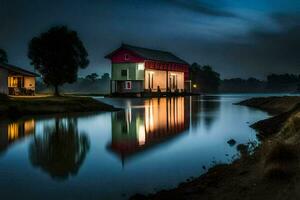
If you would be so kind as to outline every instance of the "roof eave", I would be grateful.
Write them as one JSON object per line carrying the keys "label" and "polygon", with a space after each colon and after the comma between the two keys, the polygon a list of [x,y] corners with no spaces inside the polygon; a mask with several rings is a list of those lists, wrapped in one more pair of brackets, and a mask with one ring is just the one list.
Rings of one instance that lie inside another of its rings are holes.
{"label": "roof eave", "polygon": [[104,57],[104,58],[108,59],[112,59],[110,58],[117,53],[119,51],[123,49],[130,51],[131,53],[138,57],[145,59],[148,59],[140,55],[134,51],[123,46],[122,46],[120,47],[114,51]]}
{"label": "roof eave", "polygon": [[[8,64],[4,63],[0,63],[0,69],[1,67],[9,72],[14,72],[12,73],[20,74],[24,76],[39,77],[40,77],[40,75],[36,73],[29,71],[26,70],[22,68],[18,67]],[[9,66],[14,67],[12,68],[10,68]],[[12,69],[15,68],[17,69]]]}

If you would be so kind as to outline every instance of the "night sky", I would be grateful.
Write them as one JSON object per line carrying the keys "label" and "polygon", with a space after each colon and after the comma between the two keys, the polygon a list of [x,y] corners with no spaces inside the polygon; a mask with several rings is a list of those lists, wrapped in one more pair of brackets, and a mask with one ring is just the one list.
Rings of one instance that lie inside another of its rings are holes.
{"label": "night sky", "polygon": [[116,48],[122,43],[170,51],[190,63],[209,64],[221,74],[222,78],[241,77],[246,78],[252,76],[263,78],[270,73],[300,73],[300,0],[153,0],[72,0],[0,0],[0,47],[7,51],[10,63],[33,70],[27,55],[27,46],[31,38],[55,25],[66,25],[70,28],[76,30],[83,41],[89,53],[90,64],[87,69],[80,71],[80,76],[93,72],[101,73],[110,72],[110,63],[103,57],[108,53]]}

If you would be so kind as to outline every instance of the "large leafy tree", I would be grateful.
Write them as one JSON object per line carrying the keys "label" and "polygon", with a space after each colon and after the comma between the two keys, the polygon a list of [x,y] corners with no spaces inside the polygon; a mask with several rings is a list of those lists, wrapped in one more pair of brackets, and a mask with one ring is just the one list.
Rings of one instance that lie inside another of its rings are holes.
{"label": "large leafy tree", "polygon": [[30,41],[29,46],[28,56],[31,60],[31,64],[40,72],[45,83],[49,86],[53,86],[55,90],[55,95],[59,95],[59,87],[65,83],[72,83],[76,81],[79,68],[84,68],[88,66],[89,62],[88,58],[88,54],[82,42],[75,31],[69,29],[65,26],[56,26],[43,33],[37,37],[35,37]]}
{"label": "large leafy tree", "polygon": [[0,63],[7,63],[8,61],[8,59],[6,51],[2,49],[0,49]]}

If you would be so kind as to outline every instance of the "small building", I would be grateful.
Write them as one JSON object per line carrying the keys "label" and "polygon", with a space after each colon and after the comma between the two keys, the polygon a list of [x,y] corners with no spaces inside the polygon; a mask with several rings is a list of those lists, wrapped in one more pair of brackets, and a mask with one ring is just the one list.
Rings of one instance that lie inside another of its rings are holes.
{"label": "small building", "polygon": [[26,70],[9,64],[4,63],[0,63],[0,93],[4,94],[13,95],[34,95],[35,93],[36,79],[39,75],[35,73]]}
{"label": "small building", "polygon": [[112,66],[111,77],[111,93],[132,93],[155,92],[183,92],[189,89],[188,83],[189,75],[189,64],[173,54],[169,52],[145,48],[122,44],[121,47],[104,57],[111,60]]}

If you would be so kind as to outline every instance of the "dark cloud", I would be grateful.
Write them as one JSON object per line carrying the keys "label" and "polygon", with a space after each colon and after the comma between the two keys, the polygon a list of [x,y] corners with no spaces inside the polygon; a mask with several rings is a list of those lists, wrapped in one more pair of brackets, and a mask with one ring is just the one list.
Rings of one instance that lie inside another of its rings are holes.
{"label": "dark cloud", "polygon": [[222,8],[214,6],[217,4],[221,5],[223,8],[224,4],[225,3],[217,0],[214,1],[214,4],[210,3],[212,2],[211,0],[209,4],[208,1],[194,0],[162,0],[163,3],[164,1],[170,3],[170,5],[176,6],[182,9],[185,9],[189,11],[195,12],[201,14],[213,16],[224,17],[234,17],[236,16],[234,13],[227,11]]}
{"label": "dark cloud", "polygon": [[284,72],[295,73],[300,73],[299,62],[299,25],[300,15],[296,8],[294,1],[284,1],[284,9],[280,10],[281,1],[276,0],[276,11],[270,0],[229,1],[225,0],[151,0],[147,1],[135,0],[63,0],[59,1],[43,0],[0,0],[0,48],[6,49],[11,63],[22,66],[29,66],[29,61],[26,55],[28,42],[34,36],[56,24],[64,24],[77,31],[85,44],[90,55],[90,65],[86,70],[79,72],[83,75],[93,72],[101,73],[110,71],[110,63],[103,58],[105,54],[117,47],[123,42],[151,48],[156,48],[171,51],[191,63],[210,64],[225,77],[233,77],[238,76],[245,77],[252,76],[263,77],[271,72],[280,73]]}
{"label": "dark cloud", "polygon": [[215,44],[207,44],[212,46],[210,46],[208,54],[215,56],[215,60],[211,57],[212,63],[218,66],[218,70],[222,71],[221,67],[225,67],[223,75],[230,77],[232,73],[239,74],[244,77],[251,76],[257,76],[264,77],[270,73],[276,72],[277,73],[300,73],[300,24],[298,23],[300,19],[300,15],[279,14],[275,14],[270,16],[279,27],[277,31],[268,31],[265,29],[255,27],[247,34],[241,37],[240,42],[222,42]]}

